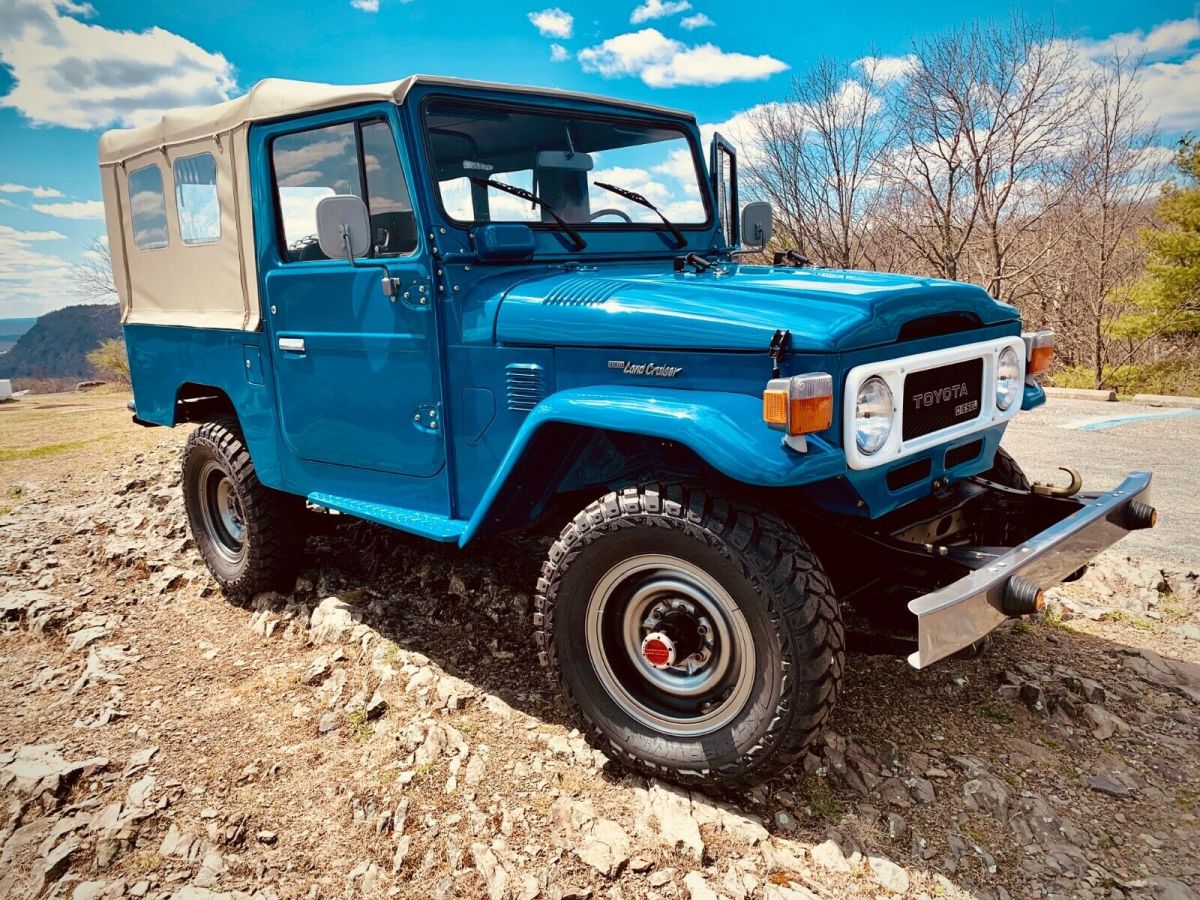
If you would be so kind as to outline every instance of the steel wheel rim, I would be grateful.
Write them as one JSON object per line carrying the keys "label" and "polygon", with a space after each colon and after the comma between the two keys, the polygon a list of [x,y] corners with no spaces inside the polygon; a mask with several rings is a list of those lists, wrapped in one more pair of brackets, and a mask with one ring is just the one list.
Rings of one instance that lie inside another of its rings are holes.
{"label": "steel wheel rim", "polygon": [[205,528],[217,552],[226,560],[232,563],[239,562],[245,551],[247,529],[241,503],[233,480],[217,462],[209,461],[202,469],[198,477],[199,504]]}
{"label": "steel wheel rim", "polygon": [[[614,566],[597,583],[590,596],[586,616],[586,643],[590,663],[610,697],[633,719],[659,732],[682,736],[700,736],[724,728],[745,709],[753,687],[756,653],[747,621],[728,591],[703,569],[676,557],[655,554],[631,557]],[[701,649],[663,669],[650,664],[642,650],[642,642],[659,624],[651,615],[665,605],[683,629],[707,623],[710,641]]]}

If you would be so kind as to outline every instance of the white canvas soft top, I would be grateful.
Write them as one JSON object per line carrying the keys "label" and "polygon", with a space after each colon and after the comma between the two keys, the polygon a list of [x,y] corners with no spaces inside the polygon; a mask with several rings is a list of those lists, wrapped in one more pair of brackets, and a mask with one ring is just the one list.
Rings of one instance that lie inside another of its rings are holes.
{"label": "white canvas soft top", "polygon": [[[417,75],[397,81],[355,86],[340,86],[275,79],[262,80],[244,96],[210,106],[168,111],[158,122],[138,128],[105,132],[99,143],[100,172],[112,265],[125,324],[165,325],[255,331],[261,324],[254,242],[253,202],[248,155],[248,134],[252,123],[383,100],[401,104],[414,85],[429,84],[475,90],[499,90],[538,96],[607,103],[671,117],[693,119],[690,114],[659,107],[552,89]],[[176,168],[185,189],[197,158],[215,174],[215,192],[220,223],[215,239],[200,243],[185,243],[176,194]],[[165,220],[160,242],[138,246],[138,210],[157,209]],[[129,175],[151,167],[157,168],[162,191],[144,189],[135,197],[130,194]]]}
{"label": "white canvas soft top", "polygon": [[110,130],[101,137],[99,149],[100,165],[113,165],[148,151],[228,133],[247,123],[375,101],[402,103],[412,87],[418,84],[441,85],[474,89],[499,90],[559,98],[612,103],[675,117],[694,118],[690,113],[659,106],[615,100],[609,97],[544,88],[425,75],[413,75],[401,80],[372,84],[343,86],[281,79],[265,79],[256,84],[243,96],[205,107],[190,107],[167,111],[159,122],[137,128]]}

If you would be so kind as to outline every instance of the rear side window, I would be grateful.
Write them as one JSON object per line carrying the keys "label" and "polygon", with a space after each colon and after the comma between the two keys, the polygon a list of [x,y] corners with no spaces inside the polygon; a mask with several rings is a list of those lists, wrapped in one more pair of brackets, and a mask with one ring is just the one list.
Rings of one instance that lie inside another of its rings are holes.
{"label": "rear side window", "polygon": [[164,249],[168,242],[162,171],[156,163],[130,172],[128,179],[128,189],[135,246],[140,250]]}
{"label": "rear side window", "polygon": [[176,159],[173,166],[180,235],[183,242],[190,245],[219,242],[221,234],[221,216],[216,180],[216,167],[212,154],[203,153]]}
{"label": "rear side window", "polygon": [[372,228],[372,257],[411,253],[417,246],[415,217],[393,134],[387,123],[377,120],[363,123],[347,123],[280,136],[272,143],[272,159],[287,261],[326,259],[317,242],[316,208],[321,199],[329,196],[352,194],[367,202]]}

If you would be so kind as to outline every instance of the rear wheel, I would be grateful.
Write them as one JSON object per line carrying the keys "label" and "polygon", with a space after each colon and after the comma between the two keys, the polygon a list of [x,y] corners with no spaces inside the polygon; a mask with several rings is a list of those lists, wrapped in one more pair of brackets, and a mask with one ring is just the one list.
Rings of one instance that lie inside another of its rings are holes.
{"label": "rear wheel", "polygon": [[590,740],[616,761],[644,773],[685,783],[727,787],[746,786],[770,778],[795,760],[817,733],[833,705],[844,664],[844,639],[838,606],[828,580],[813,553],[791,527],[774,515],[692,487],[651,485],[608,494],[579,513],[554,544],[539,580],[535,619],[541,659],[565,689],[582,718]]}
{"label": "rear wheel", "polygon": [[270,589],[288,589],[293,585],[303,547],[303,517],[306,509],[302,498],[269,489],[260,483],[236,421],[218,421],[201,424],[189,437],[183,453],[183,487],[185,506],[196,547],[224,592],[232,596],[247,596]]}

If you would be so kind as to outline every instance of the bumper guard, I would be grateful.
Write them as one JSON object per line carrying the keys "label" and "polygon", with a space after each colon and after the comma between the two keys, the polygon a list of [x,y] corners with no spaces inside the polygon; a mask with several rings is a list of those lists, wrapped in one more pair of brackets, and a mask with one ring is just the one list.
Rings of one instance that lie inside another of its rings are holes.
{"label": "bumper guard", "polygon": [[1004,607],[1011,604],[1010,581],[1012,589],[1052,587],[1131,531],[1154,524],[1154,514],[1149,505],[1151,472],[1135,472],[1130,474],[1112,491],[1077,494],[1078,509],[1002,555],[978,554],[983,561],[975,571],[937,590],[912,600],[907,607],[918,619],[918,649],[907,657],[913,667],[921,669],[974,643],[1010,617]]}

